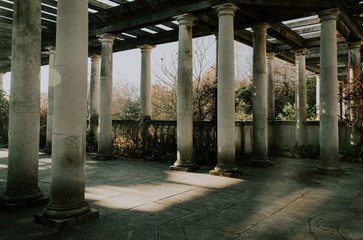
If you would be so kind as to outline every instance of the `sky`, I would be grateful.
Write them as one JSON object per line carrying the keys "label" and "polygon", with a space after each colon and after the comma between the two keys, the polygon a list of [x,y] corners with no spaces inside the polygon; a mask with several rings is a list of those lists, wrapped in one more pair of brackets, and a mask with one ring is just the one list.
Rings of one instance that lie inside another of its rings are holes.
{"label": "sky", "polygon": [[[113,54],[113,83],[116,87],[121,81],[128,82],[132,84],[138,89],[140,85],[141,53],[140,49],[134,49],[132,50],[118,52]],[[171,55],[176,53],[178,49],[178,42],[173,42],[171,43],[157,45],[151,52],[151,58],[152,84],[156,83],[152,73],[156,71],[159,66],[161,59],[171,58]],[[48,85],[48,73],[49,65],[41,66],[41,93],[47,93]],[[11,73],[9,72],[4,75],[3,80],[3,88],[6,92],[10,93],[10,85]],[[210,51],[214,51],[209,55],[210,62],[215,62],[215,43],[212,44],[214,45],[210,47]],[[235,42],[235,44],[239,44],[242,48],[242,54],[248,54],[248,47],[241,44]],[[88,62],[88,81],[89,81],[91,62],[89,57]],[[213,36],[209,36],[209,38],[213,38]]]}

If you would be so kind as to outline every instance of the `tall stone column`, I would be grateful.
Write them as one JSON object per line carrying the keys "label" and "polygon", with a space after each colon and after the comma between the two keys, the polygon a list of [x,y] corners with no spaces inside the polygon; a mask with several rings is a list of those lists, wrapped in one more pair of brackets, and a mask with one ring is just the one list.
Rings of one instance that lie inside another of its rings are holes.
{"label": "tall stone column", "polygon": [[97,154],[95,158],[99,160],[107,160],[114,159],[113,151],[112,134],[112,69],[113,47],[113,42],[116,36],[111,34],[106,33],[101,35],[99,39],[102,44],[101,55],[101,76],[99,94],[99,123],[98,146],[98,150]]}
{"label": "tall stone column", "polygon": [[320,120],[320,74],[316,74],[316,108],[317,120]]}
{"label": "tall stone column", "polygon": [[140,84],[141,112],[141,121],[148,120],[152,119],[151,118],[152,107],[151,100],[151,67],[150,60],[151,50],[156,46],[150,45],[143,45],[139,47],[141,50],[141,80]]}
{"label": "tall stone column", "polygon": [[98,139],[98,129],[99,107],[99,96],[100,74],[100,56],[101,55],[95,54],[91,56],[91,68],[90,89],[90,135],[94,137],[97,142]]}
{"label": "tall stone column", "polygon": [[234,13],[238,8],[232,4],[228,3],[213,7],[218,13],[219,20],[218,33],[218,64],[217,103],[217,155],[218,165],[209,173],[213,175],[234,176],[238,173],[235,160],[235,102],[234,79]]}
{"label": "tall stone column", "polygon": [[85,175],[86,141],[87,99],[87,79],[88,71],[87,67],[88,51],[88,1],[58,0],[56,43],[56,63],[55,61],[57,75],[54,90],[54,110],[53,129],[51,181],[51,190],[50,202],[41,215],[36,215],[36,221],[51,225],[58,224],[68,224],[70,225],[90,220],[98,216],[98,212],[90,211],[90,207],[85,199]]}
{"label": "tall stone column", "polygon": [[10,101],[9,128],[9,143],[8,166],[7,183],[6,190],[2,197],[2,202],[9,205],[16,204],[24,204],[41,199],[43,195],[38,186],[38,170],[40,114],[40,70],[41,48],[41,0],[36,0],[32,1],[14,0],[12,32],[11,78]]}
{"label": "tall stone column", "polygon": [[192,28],[193,22],[197,18],[190,14],[184,14],[175,17],[179,24],[178,55],[178,72],[177,87],[178,91],[177,98],[177,159],[173,166],[170,167],[171,170],[187,171],[191,171],[196,168],[196,164],[193,158],[193,84],[192,59]]}
{"label": "tall stone column", "polygon": [[295,111],[296,125],[295,132],[296,136],[295,140],[297,146],[305,145],[305,139],[306,135],[305,130],[305,123],[307,119],[307,111],[306,88],[306,77],[305,70],[306,66],[305,55],[307,49],[301,49],[296,51],[295,52]]}
{"label": "tall stone column", "polygon": [[[357,79],[355,79],[360,77],[361,71],[360,66],[361,68],[361,53],[360,51],[361,43],[360,41],[358,42],[353,42],[348,44],[348,48],[349,62],[348,66],[349,68],[348,85],[352,90],[356,87],[354,83]],[[354,110],[355,103],[354,99],[350,99],[348,103],[349,109],[349,116],[350,120],[352,120],[356,118],[356,114],[357,114]],[[350,141],[350,146],[353,147],[356,145],[357,141],[357,133],[356,129],[351,128]]]}
{"label": "tall stone column", "polygon": [[329,9],[321,12],[319,14],[321,25],[320,54],[320,131],[319,135],[320,139],[320,156],[321,162],[318,166],[319,170],[325,173],[336,174],[343,173],[339,163],[339,152],[338,129],[338,99],[337,101],[338,85],[337,58],[336,22],[339,11],[336,9]]}
{"label": "tall stone column", "polygon": [[0,73],[0,90],[3,90],[3,76],[7,73]]}
{"label": "tall stone column", "polygon": [[274,120],[275,118],[275,99],[274,73],[274,59],[275,53],[271,52],[270,52],[266,54],[267,60],[267,83],[268,95],[267,99],[268,115],[268,120]]}
{"label": "tall stone column", "polygon": [[52,142],[53,122],[53,116],[54,100],[54,96],[55,74],[56,74],[55,67],[55,55],[56,51],[55,47],[50,47],[49,49],[48,47],[49,53],[49,65],[48,86],[48,90],[47,111],[47,118],[46,139],[46,145],[43,151],[49,153],[51,152],[52,146]]}
{"label": "tall stone column", "polygon": [[268,157],[268,125],[267,118],[268,114],[267,105],[267,98],[268,94],[267,90],[266,61],[266,29],[268,28],[268,24],[263,23],[252,26],[252,29],[254,33],[253,38],[253,155],[251,161],[254,165],[259,166],[268,166],[272,164]]}

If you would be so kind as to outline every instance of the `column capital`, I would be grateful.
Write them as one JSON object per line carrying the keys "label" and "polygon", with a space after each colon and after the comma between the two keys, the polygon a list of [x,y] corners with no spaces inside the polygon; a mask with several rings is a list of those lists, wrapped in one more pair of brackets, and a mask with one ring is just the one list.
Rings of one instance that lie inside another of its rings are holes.
{"label": "column capital", "polygon": [[348,41],[347,46],[349,50],[355,49],[359,49],[361,47],[362,41],[356,41],[354,42],[349,42]]}
{"label": "column capital", "polygon": [[56,47],[54,46],[50,46],[46,48],[49,52],[49,54],[54,54],[56,50]]}
{"label": "column capital", "polygon": [[297,56],[305,55],[308,50],[307,48],[303,48],[299,49],[296,49],[292,51],[296,54],[294,55]]}
{"label": "column capital", "polygon": [[193,22],[198,19],[197,17],[189,13],[185,13],[185,14],[178,15],[174,17],[173,18],[177,20],[179,26],[182,25],[192,25]]}
{"label": "column capital", "polygon": [[259,23],[253,24],[251,27],[254,33],[255,32],[264,32],[270,27],[269,24],[268,24],[265,22],[261,22]]}
{"label": "column capital", "polygon": [[276,54],[273,52],[267,52],[266,54],[266,58],[269,59],[273,59],[274,58]]}
{"label": "column capital", "polygon": [[114,40],[115,40],[117,36],[109,33],[105,33],[103,34],[102,34],[98,36],[98,40],[102,43],[110,43],[112,44]]}
{"label": "column capital", "polygon": [[230,15],[234,16],[234,12],[240,9],[235,5],[231,3],[226,3],[224,4],[223,4],[211,7],[214,9],[218,12],[218,17],[222,16],[223,15]]}
{"label": "column capital", "polygon": [[141,52],[149,52],[154,48],[156,47],[153,45],[146,44],[144,45],[138,46],[139,49],[140,47]]}
{"label": "column capital", "polygon": [[91,60],[92,61],[99,61],[101,58],[100,54],[93,54],[90,56]]}
{"label": "column capital", "polygon": [[329,9],[323,10],[319,12],[318,13],[319,19],[320,17],[320,22],[330,20],[334,20],[336,21],[340,12],[339,11],[337,8],[331,8],[333,9]]}

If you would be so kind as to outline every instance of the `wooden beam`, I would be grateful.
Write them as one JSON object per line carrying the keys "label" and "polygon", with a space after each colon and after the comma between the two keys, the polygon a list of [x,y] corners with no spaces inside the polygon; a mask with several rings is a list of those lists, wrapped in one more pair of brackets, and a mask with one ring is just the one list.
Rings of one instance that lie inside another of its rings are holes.
{"label": "wooden beam", "polygon": [[347,39],[348,41],[363,40],[363,30],[362,25],[359,24],[352,18],[352,14],[346,6],[345,6],[343,1],[342,0],[338,0],[338,8],[341,14],[340,13],[339,17],[347,28],[348,28],[351,34],[351,35],[350,39]]}
{"label": "wooden beam", "polygon": [[186,2],[179,2],[179,4],[173,4],[175,5],[172,9],[168,8],[164,9],[161,5],[158,10],[154,11],[150,11],[147,13],[139,13],[133,14],[133,18],[126,18],[118,19],[117,23],[103,27],[97,28],[95,33],[91,33],[97,35],[108,32],[112,33],[125,31],[137,28],[141,28],[153,24],[157,24],[164,21],[172,20],[173,17],[177,15],[183,14],[187,12],[191,12],[204,10],[210,8],[220,1],[214,0],[207,0],[194,3]]}
{"label": "wooden beam", "polygon": [[267,29],[267,33],[271,36],[272,36],[284,43],[294,48],[301,48],[305,47],[304,40],[305,39],[298,34],[282,23],[280,22],[276,22],[274,23],[269,23],[270,27],[270,28]]}

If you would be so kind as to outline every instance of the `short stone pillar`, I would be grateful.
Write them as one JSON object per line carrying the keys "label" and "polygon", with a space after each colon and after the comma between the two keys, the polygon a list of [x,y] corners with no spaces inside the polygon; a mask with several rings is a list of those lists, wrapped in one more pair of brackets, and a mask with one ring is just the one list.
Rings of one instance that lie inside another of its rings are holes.
{"label": "short stone pillar", "polygon": [[98,141],[98,129],[99,107],[99,97],[100,75],[100,61],[101,57],[97,54],[93,54],[91,57],[91,68],[90,89],[90,136],[94,138],[94,140]]}
{"label": "short stone pillar", "polygon": [[37,214],[35,220],[44,224],[48,224],[53,226],[78,224],[92,219],[98,217],[98,212],[92,211],[85,198],[85,176],[86,142],[87,98],[87,85],[88,71],[87,67],[88,47],[88,1],[58,0],[58,7],[56,41],[56,63],[55,61],[57,75],[54,90],[54,98],[55,96],[54,108],[53,131],[51,181],[51,193],[50,202],[44,210],[42,214]]}
{"label": "short stone pillar", "polygon": [[217,164],[213,171],[210,171],[210,174],[215,175],[227,176],[232,177],[238,174],[238,170],[236,166],[235,155],[236,150],[235,145],[235,101],[234,78],[234,13],[238,8],[232,4],[229,3],[216,6],[214,8],[218,13],[219,20],[218,33],[218,71],[217,96]]}
{"label": "short stone pillar", "polygon": [[296,146],[301,146],[305,145],[305,140],[306,136],[305,129],[305,123],[307,119],[307,110],[306,87],[306,77],[305,70],[306,66],[305,55],[307,49],[301,49],[295,51],[295,118],[296,122],[295,135]]}
{"label": "short stone pillar", "polygon": [[275,94],[274,75],[274,61],[275,53],[271,52],[270,52],[266,54],[267,60],[267,83],[268,95],[267,99],[268,115],[268,120],[275,120]]}
{"label": "short stone pillar", "polygon": [[1,198],[3,204],[10,205],[24,205],[36,202],[42,202],[43,195],[38,186],[38,170],[40,115],[40,80],[41,46],[41,0],[28,1],[14,0],[12,32],[11,78],[10,101],[9,128],[9,144],[8,167],[6,191]]}
{"label": "short stone pillar", "polygon": [[43,151],[47,153],[51,153],[52,145],[53,120],[54,97],[54,88],[56,75],[55,66],[55,55],[56,51],[55,47],[50,47],[48,48],[49,54],[49,63],[48,84],[48,90],[47,111],[47,118],[46,139],[46,145]]}
{"label": "short stone pillar", "polygon": [[265,23],[260,23],[252,26],[253,33],[253,152],[251,162],[253,165],[260,166],[268,166],[272,164],[268,157],[268,123],[267,118],[268,114],[267,105],[267,99],[268,93],[267,89],[266,62],[266,31],[269,26]]}
{"label": "short stone pillar", "polygon": [[0,90],[3,90],[3,76],[7,73],[0,73]]}
{"label": "short stone pillar", "polygon": [[177,97],[177,159],[173,166],[170,167],[170,170],[187,171],[191,171],[196,168],[196,164],[193,158],[193,83],[192,60],[192,28],[193,22],[197,18],[190,14],[184,14],[175,17],[178,22],[179,27],[178,52],[178,69],[177,88],[178,92]]}
{"label": "short stone pillar", "polygon": [[337,54],[336,21],[339,13],[338,9],[329,9],[321,12],[319,14],[321,25],[320,54],[320,131],[319,135],[320,141],[320,157],[321,161],[317,168],[322,172],[335,175],[343,172],[339,163],[339,152],[338,129],[338,102],[337,98],[338,90]]}
{"label": "short stone pillar", "polygon": [[99,94],[99,123],[98,146],[98,151],[95,159],[102,160],[109,160],[114,159],[113,151],[112,132],[112,69],[113,47],[113,42],[116,36],[111,34],[106,33],[99,36],[99,40],[100,40],[102,44],[101,55],[101,74]]}

